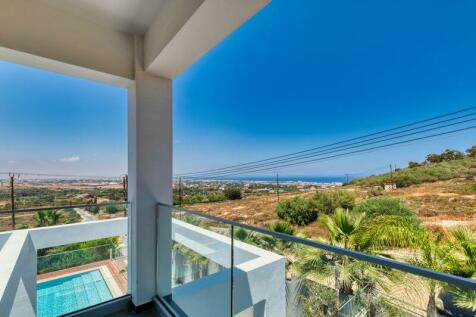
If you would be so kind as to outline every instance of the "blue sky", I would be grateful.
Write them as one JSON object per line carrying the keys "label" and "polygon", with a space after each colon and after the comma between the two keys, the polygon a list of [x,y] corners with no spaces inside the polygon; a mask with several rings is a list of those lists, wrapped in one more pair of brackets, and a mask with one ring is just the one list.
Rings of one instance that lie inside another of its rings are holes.
{"label": "blue sky", "polygon": [[[470,106],[476,105],[476,26],[473,21],[476,4],[472,1],[357,1],[274,0],[271,4],[215,48],[174,81],[174,170],[178,173],[229,165],[299,150],[384,129]],[[0,170],[6,170],[117,175],[126,172],[126,120],[127,92],[123,89],[0,62]],[[451,137],[279,171],[285,175],[338,175],[383,169],[389,164],[404,165],[410,160],[423,160],[426,153],[441,151],[448,147],[463,150],[476,142],[475,131]]]}

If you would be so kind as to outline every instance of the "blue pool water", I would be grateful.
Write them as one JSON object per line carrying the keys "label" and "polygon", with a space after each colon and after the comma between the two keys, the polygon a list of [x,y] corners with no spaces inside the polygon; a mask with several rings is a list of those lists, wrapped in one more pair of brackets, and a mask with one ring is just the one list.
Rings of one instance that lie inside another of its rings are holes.
{"label": "blue pool water", "polygon": [[52,280],[41,282],[37,284],[37,317],[53,317],[74,311],[112,299],[110,291],[99,270],[94,270]]}

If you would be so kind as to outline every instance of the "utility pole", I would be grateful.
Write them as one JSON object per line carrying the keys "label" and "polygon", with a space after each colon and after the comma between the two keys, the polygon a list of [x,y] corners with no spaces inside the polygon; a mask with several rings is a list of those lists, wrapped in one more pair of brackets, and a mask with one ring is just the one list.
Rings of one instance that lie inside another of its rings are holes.
{"label": "utility pole", "polygon": [[393,173],[392,164],[389,165],[390,169],[390,177],[392,184],[393,182]]}
{"label": "utility pole", "polygon": [[179,179],[179,206],[182,207],[182,180],[180,176]]}
{"label": "utility pole", "polygon": [[14,173],[10,173],[10,193],[11,203],[12,221],[12,230],[15,230],[15,225],[16,227],[15,220],[15,198],[14,183],[15,175]]}
{"label": "utility pole", "polygon": [[279,192],[279,175],[280,174],[276,173],[276,191],[277,197],[278,203],[280,199]]}
{"label": "utility pole", "polygon": [[[128,200],[128,176],[126,173],[123,177],[123,191],[124,201],[127,202]],[[127,216],[127,212],[129,207],[130,206],[126,205],[124,211],[124,216]]]}
{"label": "utility pole", "polygon": [[128,176],[127,174],[123,176],[123,191],[124,201],[128,201]]}

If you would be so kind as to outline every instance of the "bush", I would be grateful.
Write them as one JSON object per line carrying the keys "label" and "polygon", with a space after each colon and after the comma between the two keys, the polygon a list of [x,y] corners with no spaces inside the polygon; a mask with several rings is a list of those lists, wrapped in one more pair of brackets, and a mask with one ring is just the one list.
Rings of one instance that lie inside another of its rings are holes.
{"label": "bush", "polygon": [[465,186],[464,191],[466,193],[476,193],[476,183],[475,183]]}
{"label": "bush", "polygon": [[408,163],[408,168],[415,168],[421,166],[421,164],[417,162],[412,162],[412,161]]}
{"label": "bush", "polygon": [[476,158],[476,145],[474,146],[473,146],[470,148],[466,150],[467,155],[471,157]]}
{"label": "bush", "polygon": [[316,208],[318,213],[330,214],[334,213],[337,208],[342,208],[348,210],[354,209],[355,203],[355,193],[347,190],[336,190],[332,191],[319,191],[311,198]]}
{"label": "bush", "polygon": [[210,194],[208,195],[207,196],[207,201],[210,202],[219,202],[224,201],[226,200],[226,196],[221,194]]}
{"label": "bush", "polygon": [[372,198],[358,204],[354,209],[356,212],[365,213],[367,216],[374,217],[381,215],[392,215],[406,217],[411,219],[418,220],[417,216],[413,213],[411,209],[400,201],[400,199],[391,197],[380,197],[378,198]]}
{"label": "bush", "polygon": [[443,153],[439,154],[431,154],[427,155],[426,161],[430,163],[437,163],[447,161],[458,160],[464,158],[464,154],[462,152],[454,150],[446,149]]}
{"label": "bush", "polygon": [[272,224],[268,226],[268,229],[272,231],[273,231],[290,235],[294,235],[295,234],[295,230],[290,223],[283,221],[279,221],[277,222]]}
{"label": "bush", "polygon": [[237,187],[227,187],[226,189],[225,187],[224,193],[225,197],[230,200],[237,200],[242,198],[242,194],[241,190]]}
{"label": "bush", "polygon": [[124,212],[126,207],[125,206],[111,205],[110,205],[105,207],[105,212],[111,214],[113,214],[119,212]]}
{"label": "bush", "polygon": [[312,199],[308,199],[300,197],[293,197],[295,198],[287,199],[278,203],[276,208],[278,217],[281,219],[296,225],[306,225],[316,220],[318,215],[316,207]]}
{"label": "bush", "polygon": [[407,187],[411,185],[442,180],[447,180],[460,177],[465,177],[469,174],[472,174],[475,168],[473,165],[476,164],[476,159],[468,156],[457,160],[444,161],[439,163],[434,163],[420,164],[420,166],[397,171],[391,174],[387,173],[375,176],[370,176],[365,178],[352,180],[352,183],[357,185],[374,186],[382,186],[387,183],[396,183],[399,188]]}
{"label": "bush", "polygon": [[99,212],[99,207],[97,206],[90,206],[92,207],[87,207],[86,210],[91,213],[94,214],[98,214]]}
{"label": "bush", "polygon": [[373,186],[373,187],[369,189],[368,193],[367,193],[369,197],[373,197],[382,196],[384,193],[384,189],[380,186]]}

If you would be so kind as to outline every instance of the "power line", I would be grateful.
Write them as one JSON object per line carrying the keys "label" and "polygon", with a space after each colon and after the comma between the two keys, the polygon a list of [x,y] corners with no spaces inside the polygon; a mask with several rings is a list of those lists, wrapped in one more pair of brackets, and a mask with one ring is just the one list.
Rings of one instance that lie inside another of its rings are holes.
{"label": "power line", "polygon": [[439,126],[415,132],[409,133],[371,142],[362,143],[362,141],[350,144],[346,146],[341,146],[322,151],[297,156],[285,159],[277,160],[266,163],[238,168],[225,170],[223,172],[219,172],[202,174],[197,175],[196,177],[213,176],[223,174],[228,174],[236,172],[244,172],[254,170],[261,167],[265,167],[276,166],[283,163],[293,162],[308,158],[317,157],[349,150],[359,148],[370,145],[386,142],[393,140],[420,134],[432,131],[466,123],[476,120],[476,118],[471,118],[473,119],[469,119],[449,124]]}
{"label": "power line", "polygon": [[419,141],[442,136],[447,135],[454,134],[474,129],[476,128],[476,125],[468,127],[439,133],[407,140],[392,143],[348,152],[315,159],[307,160],[293,163],[270,167],[266,167],[249,171],[234,173],[225,173],[220,175],[212,176],[208,176],[206,175],[199,178],[221,178],[225,176],[231,176],[257,172],[259,171],[274,170],[278,168],[282,168],[305,164],[314,162],[327,160],[333,158],[347,156],[375,150],[404,144]]}
{"label": "power line", "polygon": [[[276,156],[254,161],[240,164],[232,165],[226,167],[201,171],[185,173],[178,174],[177,176],[189,176],[214,172],[221,172],[233,168],[252,165],[257,163],[266,162],[277,159],[282,158],[294,156],[299,154],[311,152],[316,150],[325,148],[341,144],[343,144],[381,134],[420,124],[455,115],[456,114],[467,112],[470,110],[476,109],[476,105],[471,107],[465,108],[457,111],[422,120],[415,122],[384,130],[362,136],[356,137],[333,143],[304,150],[287,154]],[[454,120],[460,118],[469,116],[474,115],[474,113],[456,118],[448,119],[448,121]],[[406,132],[402,131],[398,133]]]}

